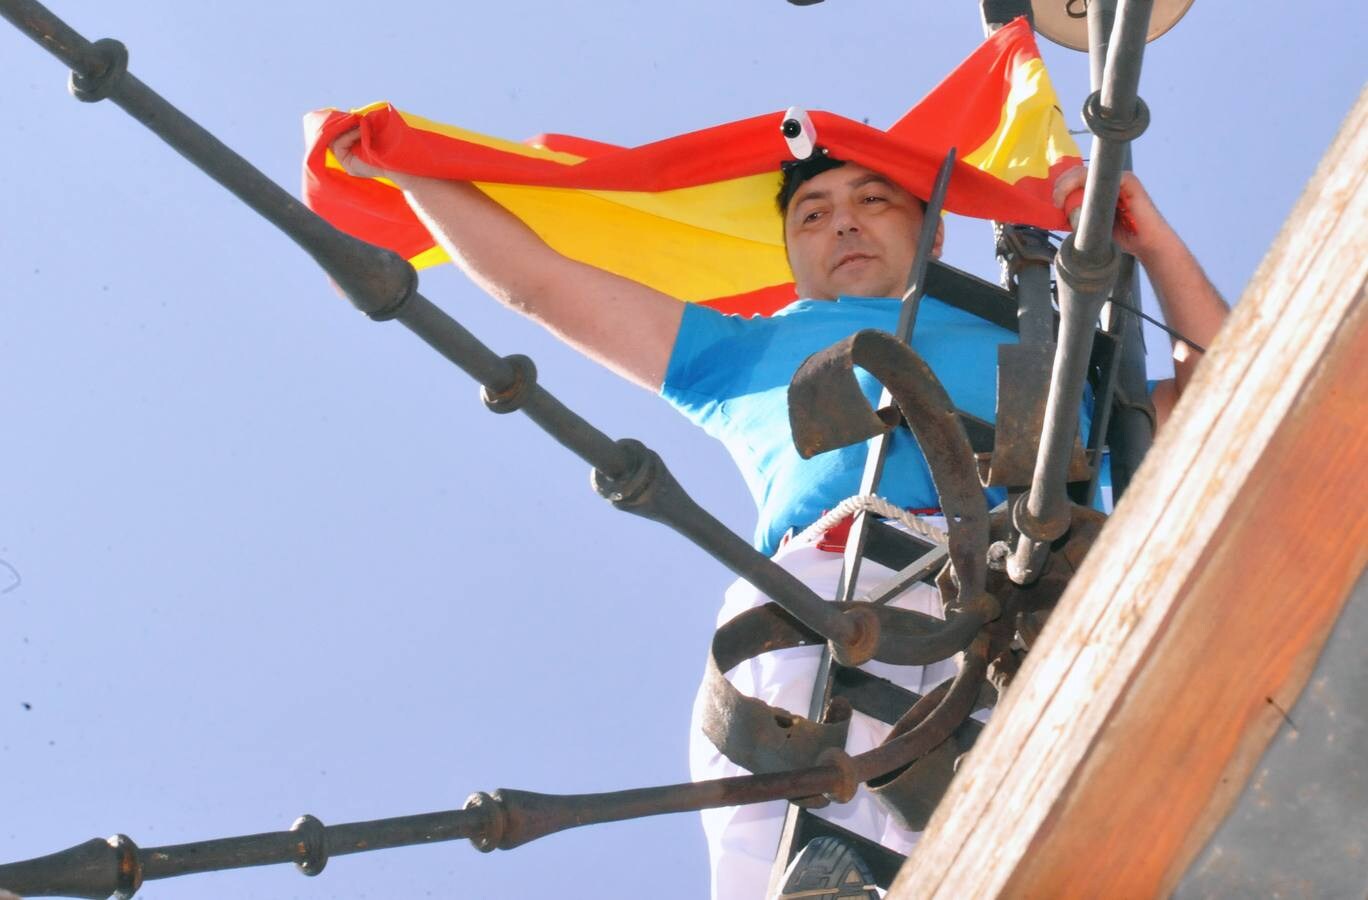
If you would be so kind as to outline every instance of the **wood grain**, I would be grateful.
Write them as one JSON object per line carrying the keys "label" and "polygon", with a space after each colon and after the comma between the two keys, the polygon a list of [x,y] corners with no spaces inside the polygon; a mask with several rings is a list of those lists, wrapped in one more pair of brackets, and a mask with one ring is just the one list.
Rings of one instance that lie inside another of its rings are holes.
{"label": "wood grain", "polygon": [[1172,888],[1227,809],[1304,682],[1350,588],[1368,561],[1368,274],[1368,94],[1365,89],[1081,571],[890,892],[890,898],[955,897],[1157,896]]}

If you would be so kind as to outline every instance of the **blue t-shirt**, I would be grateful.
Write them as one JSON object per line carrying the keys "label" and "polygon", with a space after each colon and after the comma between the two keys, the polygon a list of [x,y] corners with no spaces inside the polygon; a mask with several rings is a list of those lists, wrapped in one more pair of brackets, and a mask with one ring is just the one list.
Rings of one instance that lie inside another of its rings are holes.
{"label": "blue t-shirt", "polygon": [[[867,327],[890,331],[896,327],[900,300],[843,297],[835,301],[799,300],[769,318],[729,316],[695,304],[687,305],[661,390],[660,395],[727,448],[743,474],[760,514],[754,542],[762,552],[773,553],[787,529],[804,527],[845,498],[857,493],[867,454],[864,442],[802,460],[794,447],[788,418],[787,389],[794,374],[807,356]],[[1014,333],[928,296],[919,307],[912,346],[933,369],[958,409],[990,422],[995,418],[997,345],[1018,340]],[[896,429],[878,494],[907,508],[932,508],[940,505],[924,458],[907,427]],[[881,386],[867,372],[856,370],[871,404],[877,403]],[[1005,493],[993,489],[990,502],[998,502]]]}

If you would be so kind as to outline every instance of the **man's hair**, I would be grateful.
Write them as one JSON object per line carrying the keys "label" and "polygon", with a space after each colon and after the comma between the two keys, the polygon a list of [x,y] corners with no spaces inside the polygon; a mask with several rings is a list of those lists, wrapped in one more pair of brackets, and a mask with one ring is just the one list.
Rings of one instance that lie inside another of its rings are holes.
{"label": "man's hair", "polygon": [[[846,165],[846,161],[828,155],[824,149],[818,148],[814,154],[803,160],[781,162],[782,179],[781,186],[775,199],[781,216],[785,216],[789,205],[803,183],[827,171]],[[918,200],[924,211],[927,206],[926,200],[913,194],[914,199]]]}
{"label": "man's hair", "polygon": [[787,209],[795,194],[804,182],[825,172],[845,165],[845,161],[829,156],[821,147],[804,160],[786,161],[781,164],[782,178],[781,187],[776,197],[777,206],[781,215],[786,215]]}

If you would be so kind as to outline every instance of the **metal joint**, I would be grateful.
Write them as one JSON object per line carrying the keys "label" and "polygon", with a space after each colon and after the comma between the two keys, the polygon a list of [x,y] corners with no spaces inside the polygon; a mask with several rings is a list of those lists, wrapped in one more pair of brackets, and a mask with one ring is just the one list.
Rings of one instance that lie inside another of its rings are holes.
{"label": "metal joint", "polygon": [[[387,321],[398,317],[403,311],[409,300],[417,294],[418,280],[416,269],[408,262],[390,251],[384,251],[387,258],[378,274],[377,282],[367,294],[365,305],[358,301],[358,294],[348,291],[349,298],[374,321]],[[385,288],[391,288],[391,298],[378,307],[369,309],[370,297]]]}
{"label": "metal joint", "polygon": [[829,642],[831,654],[837,662],[850,667],[857,667],[873,659],[880,649],[882,629],[878,611],[871,604],[858,604],[845,611],[844,617],[855,625],[854,635],[849,641],[842,643],[833,640]]}
{"label": "metal joint", "polygon": [[513,370],[514,377],[512,382],[505,388],[495,391],[486,385],[481,387],[481,399],[490,411],[499,414],[511,413],[521,408],[537,383],[537,370],[532,359],[522,353],[503,357]]}
{"label": "metal joint", "polygon": [[117,885],[114,895],[119,900],[130,900],[141,887],[143,880],[143,867],[138,847],[132,839],[122,834],[117,834],[108,839],[109,844],[117,853]]}
{"label": "metal joint", "polygon": [[327,864],[329,857],[326,839],[326,831],[322,822],[314,816],[306,814],[297,818],[289,830],[299,835],[299,840],[295,846],[296,855],[295,864],[299,871],[308,876],[315,876],[321,873]]}
{"label": "metal joint", "polygon": [[1056,270],[1059,278],[1079,294],[1104,295],[1113,285],[1121,263],[1121,255],[1109,239],[1105,245],[1108,256],[1102,259],[1094,259],[1078,252],[1075,242],[1077,231],[1068,235],[1058,249],[1056,260]]}
{"label": "metal joint", "polygon": [[1064,505],[1058,514],[1037,517],[1031,514],[1028,507],[1029,494],[1021,494],[1012,508],[1012,523],[1015,529],[1023,535],[1033,541],[1048,544],[1057,539],[1067,532],[1072,519],[1072,511],[1069,505]]}
{"label": "metal joint", "polygon": [[484,815],[484,822],[478,832],[469,838],[473,846],[481,852],[487,853],[499,848],[507,830],[507,813],[499,799],[485,792],[477,792],[470,795],[463,807],[465,811],[478,811]]}
{"label": "metal joint", "polygon": [[995,228],[997,239],[996,253],[1002,260],[1004,267],[1009,274],[1015,275],[1028,265],[1050,265],[1055,259],[1055,248],[1050,244],[1043,230],[1030,226],[1004,225]]}
{"label": "metal joint", "polygon": [[[1002,603],[992,592],[985,590],[978,593],[960,597],[950,612],[955,613],[966,611],[977,616],[985,623],[994,621],[1002,615]],[[989,553],[985,552],[985,560]]]}
{"label": "metal joint", "polygon": [[91,51],[100,58],[103,64],[97,71],[87,72],[71,71],[67,89],[77,99],[83,102],[97,102],[107,98],[114,90],[122,76],[127,72],[129,56],[126,46],[115,38],[104,38],[91,43]]}
{"label": "metal joint", "polygon": [[1098,138],[1118,142],[1128,142],[1134,140],[1144,133],[1150,123],[1150,114],[1147,106],[1141,97],[1136,96],[1134,110],[1128,118],[1120,118],[1115,112],[1109,113],[1102,107],[1100,91],[1093,91],[1084,102],[1082,115],[1089,130]]}
{"label": "metal joint", "polygon": [[628,460],[628,468],[625,474],[619,478],[614,478],[596,467],[591,474],[591,481],[595,490],[617,508],[633,509],[648,502],[650,492],[662,467],[658,454],[639,441],[629,438],[615,442],[624,452]]}
{"label": "metal joint", "polygon": [[833,747],[820,752],[815,763],[819,765],[828,765],[833,767],[839,772],[839,780],[833,789],[823,795],[830,801],[839,804],[849,803],[854,796],[859,785],[855,766],[852,758],[844,749]]}

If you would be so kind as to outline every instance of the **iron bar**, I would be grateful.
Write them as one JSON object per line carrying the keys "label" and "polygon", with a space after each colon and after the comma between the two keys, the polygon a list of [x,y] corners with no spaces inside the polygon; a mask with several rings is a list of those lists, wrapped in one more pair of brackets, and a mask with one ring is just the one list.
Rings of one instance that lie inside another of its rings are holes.
{"label": "iron bar", "polygon": [[895,574],[894,576],[879,584],[861,600],[877,605],[886,604],[916,583],[921,581],[942,568],[949,557],[947,547],[941,546],[932,549]]}
{"label": "iron bar", "polygon": [[594,794],[554,795],[506,789],[472,795],[464,809],[329,826],[310,816],[301,816],[289,831],[271,832],[144,849],[122,834],[106,840],[94,839],[55,854],[0,866],[0,887],[27,896],[132,897],[145,881],[209,871],[293,862],[307,875],[319,875],[330,856],[466,838],[481,850],[510,849],[547,835],[585,825],[712,808],[829,795],[843,802],[853,794],[857,781],[870,780],[902,766],[944,739],[944,726],[968,697],[977,696],[986,659],[987,640],[981,638],[969,655],[970,659],[943,698],[932,696],[934,709],[905,717],[905,732],[889,743],[853,758],[839,751],[811,766],[788,771]]}
{"label": "iron bar", "polygon": [[1050,263],[1042,254],[1053,254],[1043,231],[1025,226],[1007,225],[1003,227],[1016,232],[1018,239],[1041,250],[1042,258],[1023,256],[1019,251],[1015,253],[1016,277],[1016,292],[1018,300],[1019,339],[1022,344],[1048,344],[1054,339],[1054,312],[1051,300]]}
{"label": "iron bar", "polygon": [[[897,339],[907,344],[911,344],[917,313],[925,288],[926,272],[956,156],[956,148],[951,148],[942,162],[925,208],[914,259],[907,278],[907,288],[901,300],[899,315],[894,334]],[[839,602],[849,602],[853,600],[868,535],[869,512],[860,510],[854,516],[846,544],[836,597]],[[859,495],[871,495],[877,490],[892,440],[892,431],[875,436],[870,442],[859,490]],[[886,386],[881,392],[879,408],[887,407],[893,398]]]}
{"label": "iron bar", "polygon": [[489,826],[489,810],[465,809],[327,826],[310,816],[301,816],[290,830],[232,837],[143,849],[121,834],[107,840],[96,839],[44,857],[0,866],[0,887],[27,896],[67,896],[101,898],[116,894],[130,898],[144,882],[202,872],[294,862],[308,875],[321,873],[329,856],[480,836]]}
{"label": "iron bar", "polygon": [[[1110,380],[1104,378],[1105,395],[1097,397],[1099,414],[1093,425],[1098,440],[1091,442],[1097,451],[1093,477],[1087,489],[1085,502],[1092,502],[1100,472],[1101,449],[1105,443],[1110,451],[1113,503],[1121,497],[1153,441],[1155,429],[1152,412],[1133,406],[1138,401],[1148,404],[1148,387],[1145,362],[1146,356],[1142,327],[1137,316],[1112,303],[1111,319],[1106,329],[1119,337],[1119,355],[1113,360]],[[1089,5],[1088,28],[1091,90],[1100,90],[1114,24],[1117,0],[1095,0]],[[1125,255],[1112,300],[1133,300],[1137,310],[1140,304],[1140,284],[1131,256]],[[1128,146],[1124,168],[1133,168],[1133,158]],[[1126,403],[1113,411],[1117,391]]]}
{"label": "iron bar", "polygon": [[[376,320],[396,319],[483,386],[486,404],[497,413],[521,410],[552,437],[594,467],[596,482],[615,505],[669,524],[829,640],[843,647],[858,639],[867,645],[877,637],[868,630],[878,624],[835,609],[704,511],[675,482],[657,455],[635,442],[615,441],[570,410],[536,382],[535,368],[526,357],[500,357],[444,311],[418,293],[415,270],[397,254],[347,236],[309,210],[245,160],[126,70],[127,53],[116,40],[90,43],[35,0],[0,0],[0,14],[64,61],[82,66],[72,75],[73,91],[82,100],[110,99],[283,232],[310,254],[357,307]],[[650,501],[649,508],[614,498],[627,485]],[[655,479],[661,480],[661,490],[651,489]]]}
{"label": "iron bar", "polygon": [[395,317],[436,351],[459,367],[484,387],[487,403],[493,398],[504,398],[504,407],[494,407],[497,412],[511,412],[519,408],[548,434],[589,464],[614,476],[625,475],[630,465],[628,458],[615,441],[569,409],[535,381],[535,368],[522,377],[510,360],[495,354],[451,316],[417,292]]}
{"label": "iron bar", "polygon": [[1152,0],[1121,0],[1100,88],[1085,102],[1085,118],[1094,133],[1093,149],[1078,229],[1060,246],[1057,262],[1061,320],[1041,443],[1029,493],[1013,507],[1013,523],[1020,533],[1015,551],[1008,559],[1008,574],[1016,584],[1029,584],[1040,576],[1051,542],[1066,532],[1070,521],[1067,474],[1097,316],[1114,283],[1120,257],[1110,237],[1128,141],[1142,131],[1146,115],[1136,92]]}
{"label": "iron bar", "polygon": [[[1002,287],[1011,289],[1011,275],[1015,273],[1020,343],[1041,344],[1052,342],[1054,335],[1054,327],[1050,285],[1050,258],[1052,254],[1045,231],[1034,227],[994,222],[994,229],[998,238],[995,249],[1003,270]],[[986,38],[1019,16],[1031,17],[1030,3],[1026,0],[980,0],[980,13]]]}
{"label": "iron bar", "polygon": [[598,471],[593,475],[595,489],[617,508],[670,526],[767,595],[797,619],[840,647],[874,647],[878,640],[878,622],[870,616],[861,616],[855,611],[843,611],[816,594],[800,580],[731,531],[698,504],[680,486],[656,452],[632,439],[620,442],[632,461],[630,470],[622,479],[613,479]]}
{"label": "iron bar", "polygon": [[[1089,481],[1079,502],[1089,506],[1093,503],[1102,473],[1102,457],[1109,445],[1109,434],[1115,425],[1118,431],[1127,432],[1127,438],[1111,445],[1113,505],[1124,489],[1129,477],[1121,479],[1119,491],[1116,475],[1118,458],[1130,460],[1133,454],[1128,451],[1138,445],[1142,458],[1152,432],[1146,419],[1146,434],[1130,435],[1131,428],[1122,428],[1123,415],[1130,411],[1124,408],[1121,415],[1116,415],[1117,389],[1119,382],[1134,374],[1135,350],[1130,339],[1139,334],[1139,319],[1120,306],[1138,294],[1138,274],[1135,270],[1133,256],[1122,255],[1115,287],[1102,312],[1104,321],[1110,308],[1111,317],[1107,330],[1120,335],[1121,339],[1102,371],[1094,404],[1096,414],[1091,424],[1088,447],[1092,470]],[[1142,391],[1144,388],[1144,354],[1142,343],[1138,351],[1139,372]],[[1129,390],[1122,388],[1121,396],[1130,397]]]}
{"label": "iron bar", "polygon": [[[555,438],[594,466],[598,489],[617,506],[669,524],[768,593],[795,616],[838,646],[877,643],[876,616],[843,614],[718,523],[686,495],[654,452],[633,441],[612,441],[537,385],[530,359],[499,356],[418,292],[416,274],[401,257],[345,235],[312,213],[247,162],[128,72],[126,50],[116,41],[89,42],[34,0],[0,0],[0,13],[73,69],[72,90],[83,101],[110,99],[294,240],[319,263],[357,307],[376,320],[397,319],[484,386],[486,404],[499,413],[521,409]],[[964,718],[956,710],[978,695],[988,639],[980,636],[954,684],[923,719],[924,708],[902,725],[909,730],[877,749],[853,758],[841,752],[816,765],[791,771],[599,794],[555,796],[514,790],[474,795],[463,810],[329,826],[305,815],[289,830],[141,850],[126,837],[92,841],[41,859],[0,866],[0,884],[31,896],[51,895],[53,885],[74,896],[132,895],[144,880],[226,868],[294,861],[306,874],[319,874],[331,855],[466,837],[481,849],[510,848],[565,828],[643,816],[827,794],[848,800],[857,780],[875,778],[904,765],[944,738],[937,730]],[[974,582],[969,600],[982,596],[982,547],[975,547],[972,564],[956,557],[962,583]],[[917,269],[902,310],[909,333],[924,278],[924,259]],[[1103,93],[1102,111],[1120,96]],[[939,217],[927,214],[931,230]]]}
{"label": "iron bar", "polygon": [[84,76],[97,76],[104,73],[105,60],[93,47],[90,42],[54,15],[41,4],[30,0],[6,0],[0,7],[0,16],[11,22],[17,29],[26,34],[70,69]]}

